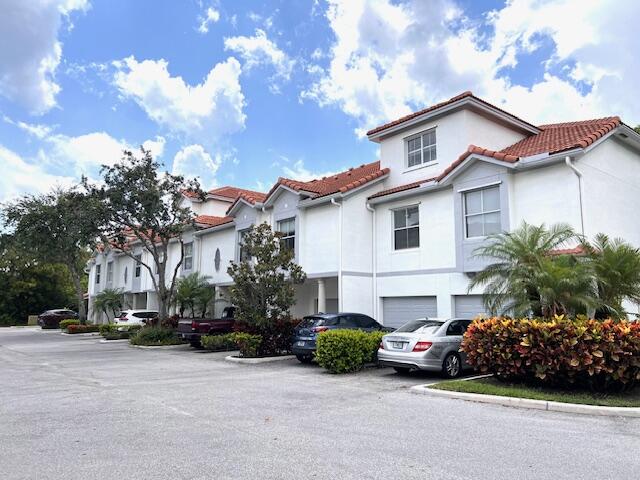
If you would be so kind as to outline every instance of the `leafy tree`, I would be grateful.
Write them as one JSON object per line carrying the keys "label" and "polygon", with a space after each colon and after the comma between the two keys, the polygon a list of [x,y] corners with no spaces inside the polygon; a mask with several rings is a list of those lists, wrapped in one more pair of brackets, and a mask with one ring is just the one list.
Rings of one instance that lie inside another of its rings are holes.
{"label": "leafy tree", "polygon": [[26,196],[5,207],[4,212],[5,223],[11,229],[16,240],[24,250],[31,252],[40,262],[47,263],[62,264],[68,269],[74,286],[80,321],[84,323],[87,318],[83,299],[86,288],[86,277],[84,269],[90,250],[95,244],[98,237],[97,219],[101,207],[94,197],[74,189],[65,190],[58,189],[50,193],[36,196]]}
{"label": "leafy tree", "polygon": [[[536,226],[524,222],[519,228],[511,232],[504,232],[490,236],[486,244],[475,250],[475,256],[491,259],[492,263],[474,276],[470,283],[469,290],[479,286],[484,286],[484,305],[492,314],[502,314],[509,312],[516,316],[525,316],[531,314],[538,316],[542,315],[542,308],[550,302],[542,300],[538,283],[543,279],[551,284],[557,271],[552,272],[547,260],[549,252],[563,247],[572,242],[579,242],[579,237],[569,225],[563,224],[554,225],[548,229],[544,225]],[[546,278],[544,272],[543,263],[546,268]],[[554,295],[555,301],[559,298]]]}
{"label": "leafy tree", "polygon": [[633,247],[621,239],[610,239],[607,235],[597,234],[592,243],[585,242],[584,246],[596,279],[597,292],[603,306],[596,311],[596,318],[606,318],[610,316],[616,318],[626,318],[626,313],[622,305],[625,299],[640,304],[640,250]]}
{"label": "leafy tree", "polygon": [[638,133],[640,134],[640,125],[639,125],[635,127],[634,130]]}
{"label": "leafy tree", "polygon": [[306,276],[301,267],[293,261],[294,254],[292,250],[281,247],[280,233],[274,233],[268,224],[264,223],[250,229],[242,241],[242,246],[250,259],[238,263],[232,262],[227,271],[235,283],[230,290],[232,303],[238,307],[237,317],[248,324],[261,328],[268,328],[273,322],[289,316],[290,308],[295,304],[295,294],[294,285],[304,283]]}
{"label": "leafy tree", "polygon": [[[123,301],[123,291],[119,289],[106,288],[95,295],[93,307],[96,310],[102,312],[107,316],[109,323],[111,323],[111,318],[117,316],[122,309]],[[114,314],[111,317],[110,313]]]}
{"label": "leafy tree", "polygon": [[197,308],[200,312],[203,319],[204,318],[209,304],[213,298],[214,294],[214,290],[208,281],[210,277],[202,275],[198,272],[195,272],[178,280],[175,298],[175,302],[178,306],[180,316],[183,317],[186,310],[190,308],[192,318],[195,318],[195,312]]}
{"label": "leafy tree", "polygon": [[[126,255],[137,261],[149,272],[158,301],[160,322],[168,318],[168,308],[171,303],[176,286],[176,281],[184,256],[183,232],[194,225],[194,214],[183,202],[183,192],[189,190],[204,198],[204,194],[200,189],[197,181],[190,181],[181,176],[160,171],[161,165],[153,159],[149,150],[141,149],[141,157],[136,157],[131,151],[125,151],[120,162],[112,166],[104,166],[102,170],[103,185],[90,185],[85,178],[84,183],[91,194],[102,201],[103,208],[102,215],[101,235],[104,241],[119,249]],[[171,269],[168,259],[169,246],[174,243],[178,245],[180,257]],[[150,262],[135,257],[133,247],[139,245],[150,254]]]}
{"label": "leafy tree", "polygon": [[0,235],[0,325],[25,324],[29,315],[38,314],[48,309],[57,308],[77,308],[73,285],[68,270],[64,265],[45,263],[38,260],[32,253],[21,248],[16,242],[12,235]]}

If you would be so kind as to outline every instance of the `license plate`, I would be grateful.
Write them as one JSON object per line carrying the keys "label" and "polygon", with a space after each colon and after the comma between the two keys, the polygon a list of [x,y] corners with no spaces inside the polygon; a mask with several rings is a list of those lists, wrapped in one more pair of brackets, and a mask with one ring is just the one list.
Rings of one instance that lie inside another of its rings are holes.
{"label": "license plate", "polygon": [[390,342],[392,343],[392,347],[398,349],[403,349],[404,347],[404,342]]}
{"label": "license plate", "polygon": [[297,341],[296,345],[300,347],[305,346],[305,341]]}

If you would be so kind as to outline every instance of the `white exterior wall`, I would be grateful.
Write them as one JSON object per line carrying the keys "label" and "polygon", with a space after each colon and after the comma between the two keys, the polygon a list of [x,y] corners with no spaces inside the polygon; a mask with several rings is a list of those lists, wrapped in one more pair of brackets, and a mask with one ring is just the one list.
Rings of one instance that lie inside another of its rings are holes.
{"label": "white exterior wall", "polygon": [[300,241],[299,262],[305,272],[309,275],[331,273],[335,274],[338,270],[339,251],[338,246],[338,236],[339,216],[338,207],[328,203],[302,211],[302,230],[296,239]]}
{"label": "white exterior wall", "polygon": [[[231,277],[228,275],[227,270],[231,261],[235,261],[237,236],[235,228],[233,226],[198,236],[199,241],[195,242],[198,246],[196,254],[199,270],[202,274],[210,277],[210,282],[214,284],[226,284],[231,282]],[[220,266],[218,272],[215,268],[215,255],[218,248],[220,252]]]}

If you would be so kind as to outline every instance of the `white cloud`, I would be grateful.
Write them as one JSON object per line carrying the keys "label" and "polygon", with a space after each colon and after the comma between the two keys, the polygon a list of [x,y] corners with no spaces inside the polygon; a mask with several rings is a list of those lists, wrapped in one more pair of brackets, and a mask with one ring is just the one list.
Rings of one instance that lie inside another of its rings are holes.
{"label": "white cloud", "polygon": [[42,139],[48,136],[54,129],[50,126],[42,124],[32,124],[21,121],[14,121],[9,117],[5,115],[2,119],[7,123],[16,126],[39,139]]}
{"label": "white cloud", "polygon": [[194,178],[198,179],[203,189],[210,189],[217,184],[216,178],[216,174],[222,162],[222,155],[217,155],[213,157],[206,151],[204,147],[198,144],[193,144],[185,147],[176,154],[173,161],[172,173],[176,175],[182,175],[189,178]]}
{"label": "white cloud", "polygon": [[[376,125],[469,89],[533,122],[557,121],[618,113],[637,122],[640,118],[640,96],[636,95],[635,79],[640,78],[640,62],[637,58],[637,35],[634,23],[627,20],[640,15],[640,3],[634,0],[590,2],[579,0],[540,1],[512,0],[502,8],[492,12],[480,23],[469,20],[454,0],[410,1],[397,4],[387,0],[330,0],[326,15],[335,38],[324,73],[317,67],[310,70],[320,77],[301,93],[301,99],[312,99],[322,105],[336,105],[357,120],[359,134]],[[541,79],[532,84],[520,85],[509,77],[522,58],[540,49],[544,39],[551,39],[553,52],[535,75]]]}
{"label": "white cloud", "polygon": [[164,60],[145,60],[139,63],[133,56],[114,63],[117,71],[114,77],[115,83],[123,97],[133,99],[147,114],[155,122],[173,132],[181,133],[202,142],[214,142],[225,136],[243,130],[246,116],[243,111],[245,101],[239,81],[241,70],[239,62],[233,57],[215,65],[200,84],[193,86],[188,84],[179,76],[171,76],[168,70],[168,63]]}
{"label": "white cloud", "polygon": [[225,50],[230,50],[235,52],[243,58],[246,69],[250,69],[260,65],[271,65],[275,69],[276,75],[279,79],[286,80],[290,80],[292,69],[296,63],[272,41],[268,38],[266,32],[261,29],[256,29],[254,37],[244,36],[229,37],[224,39]]}
{"label": "white cloud", "polygon": [[6,0],[2,2],[0,18],[0,89],[0,95],[21,104],[33,113],[42,114],[56,105],[56,96],[61,88],[54,77],[62,55],[62,44],[58,38],[60,28],[64,22],[68,23],[70,14],[77,10],[84,10],[88,8],[88,0]]}
{"label": "white cloud", "polygon": [[304,164],[304,160],[298,159],[300,160],[295,161],[291,167],[285,165],[282,169],[286,177],[297,180],[302,181],[309,181],[311,180],[334,175],[343,170],[324,172],[315,172],[308,169]]}
{"label": "white cloud", "polygon": [[220,18],[220,14],[217,10],[212,7],[208,7],[204,15],[198,17],[200,23],[197,29],[199,33],[204,34],[208,33],[209,29],[209,25],[218,22]]}
{"label": "white cloud", "polygon": [[21,195],[43,193],[56,186],[65,187],[71,186],[74,182],[74,178],[68,176],[58,175],[54,175],[46,172],[41,165],[35,162],[28,162],[12,151],[0,145],[0,163],[3,168],[3,175],[0,175],[0,202],[11,200]]}

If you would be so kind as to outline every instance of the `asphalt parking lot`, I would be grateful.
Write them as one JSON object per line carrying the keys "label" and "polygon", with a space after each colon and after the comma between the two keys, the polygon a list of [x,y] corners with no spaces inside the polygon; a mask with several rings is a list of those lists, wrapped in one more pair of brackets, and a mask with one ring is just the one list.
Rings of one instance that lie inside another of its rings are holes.
{"label": "asphalt parking lot", "polygon": [[400,377],[391,369],[369,369],[354,375],[334,376],[313,365],[302,365],[293,360],[257,365],[239,365],[224,361],[225,354],[190,350],[186,345],[157,351],[131,348],[125,343],[100,343],[96,337],[63,336],[59,332],[25,328],[0,329],[0,479],[308,479],[429,478],[438,479],[636,479],[640,470],[640,420],[610,417],[605,418],[518,409],[410,394],[408,386],[441,380],[431,373]]}

